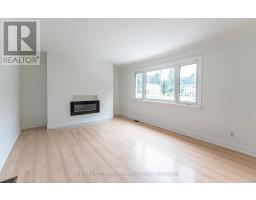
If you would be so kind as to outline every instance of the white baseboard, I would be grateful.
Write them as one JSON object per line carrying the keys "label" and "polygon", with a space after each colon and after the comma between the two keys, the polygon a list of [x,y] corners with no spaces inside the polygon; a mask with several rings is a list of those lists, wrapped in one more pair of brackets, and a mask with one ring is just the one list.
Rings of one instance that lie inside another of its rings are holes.
{"label": "white baseboard", "polygon": [[48,125],[45,123],[39,123],[41,124],[28,125],[22,126],[21,129],[22,130],[34,128],[42,127],[46,127]]}
{"label": "white baseboard", "polygon": [[191,133],[193,132],[178,129],[174,129],[174,128],[164,124],[147,119],[144,117],[138,116],[131,114],[124,113],[120,113],[121,116],[127,117],[132,119],[136,119],[142,122],[153,125],[157,127],[165,129],[179,134],[187,136],[213,144],[230,149],[245,154],[255,157],[256,157],[256,150],[255,148],[251,148],[247,146],[240,144],[235,143],[228,141],[224,141],[217,138],[213,138],[208,136],[207,137],[200,135],[197,133]]}
{"label": "white baseboard", "polygon": [[86,125],[91,124],[102,121],[112,119],[113,117],[113,115],[106,115],[108,116],[103,116],[99,117],[89,118],[81,120],[82,119],[76,120],[71,120],[62,122],[50,123],[47,124],[47,129],[65,128],[73,127],[77,127]]}

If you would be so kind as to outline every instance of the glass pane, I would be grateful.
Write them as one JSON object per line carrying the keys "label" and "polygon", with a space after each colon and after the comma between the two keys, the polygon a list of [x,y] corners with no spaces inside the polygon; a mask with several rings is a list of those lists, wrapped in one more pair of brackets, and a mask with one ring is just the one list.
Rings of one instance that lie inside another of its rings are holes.
{"label": "glass pane", "polygon": [[167,69],[159,70],[148,72],[146,74],[146,99],[163,100],[169,100],[173,101],[174,99],[174,89],[175,79],[174,68],[171,68]]}
{"label": "glass pane", "polygon": [[136,91],[135,97],[138,98],[142,98],[142,94],[143,80],[143,75],[142,73],[138,73],[135,75],[136,79],[136,87],[135,91]]}
{"label": "glass pane", "polygon": [[180,101],[183,102],[196,103],[196,92],[197,94],[196,87],[196,83],[197,77],[196,79],[197,69],[197,64],[192,64],[188,65],[185,65],[180,67]]}

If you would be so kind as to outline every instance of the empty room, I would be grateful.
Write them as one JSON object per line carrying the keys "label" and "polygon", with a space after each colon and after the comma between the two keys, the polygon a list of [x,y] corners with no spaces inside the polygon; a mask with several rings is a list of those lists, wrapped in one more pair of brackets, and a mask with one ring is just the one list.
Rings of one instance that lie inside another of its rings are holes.
{"label": "empty room", "polygon": [[256,62],[255,58],[256,46],[256,19],[230,19],[132,18],[36,18],[34,19],[2,19],[1,35],[2,57],[0,71],[0,181],[5,182],[30,183],[184,183],[256,182],[256,114],[255,103],[256,99],[255,86]]}

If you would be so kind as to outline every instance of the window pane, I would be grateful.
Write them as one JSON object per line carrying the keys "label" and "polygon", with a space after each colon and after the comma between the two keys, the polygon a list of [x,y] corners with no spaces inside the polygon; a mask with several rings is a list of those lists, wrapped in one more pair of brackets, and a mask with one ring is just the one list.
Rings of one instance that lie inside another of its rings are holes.
{"label": "window pane", "polygon": [[143,80],[143,74],[141,73],[137,73],[136,75],[135,73],[136,84],[135,97],[138,98],[142,98],[142,94]]}
{"label": "window pane", "polygon": [[188,102],[195,103],[196,101],[196,83],[197,77],[196,79],[197,69],[197,64],[191,64],[189,65],[185,65],[180,67],[180,101],[183,102]]}
{"label": "window pane", "polygon": [[170,68],[168,69],[159,70],[148,72],[146,74],[146,97],[147,99],[166,100],[174,100],[174,85],[175,81],[174,68]]}

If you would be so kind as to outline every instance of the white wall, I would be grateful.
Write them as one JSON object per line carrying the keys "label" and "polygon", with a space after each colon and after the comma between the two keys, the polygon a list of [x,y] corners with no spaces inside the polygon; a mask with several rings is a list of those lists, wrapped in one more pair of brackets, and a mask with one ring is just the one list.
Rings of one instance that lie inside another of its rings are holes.
{"label": "white wall", "polygon": [[7,159],[8,155],[12,148],[20,132],[19,123],[19,68],[16,66],[2,66],[0,63],[0,171],[3,166],[6,159]]}
{"label": "white wall", "polygon": [[[114,65],[98,61],[90,60],[80,57],[74,57],[48,54],[47,59],[47,91],[48,121],[47,128],[53,128],[70,126],[111,118],[113,117],[113,66]],[[89,114],[77,116],[70,116],[70,103],[73,95],[98,95],[100,102],[100,113]]]}
{"label": "white wall", "polygon": [[46,53],[41,53],[40,58],[40,65],[30,66],[20,66],[20,108],[21,128],[29,128],[42,126],[46,126],[47,122],[47,79],[46,75],[47,65],[47,57]]}
{"label": "white wall", "polygon": [[[255,55],[256,49],[256,43],[255,30],[240,30],[234,33],[231,33],[215,38],[210,41],[205,41],[200,44],[177,50],[175,53],[156,59],[120,66],[120,113],[126,116],[139,119],[156,125],[168,129],[205,140],[214,143],[228,147],[250,154],[256,155],[256,108],[255,104],[256,100],[255,84],[256,68],[256,59]],[[167,105],[152,103],[145,103],[132,101],[132,70],[141,68],[137,66],[149,65],[155,63],[160,63],[164,60],[173,60],[179,57],[182,58],[193,55],[202,54],[203,54],[202,106],[202,110],[194,110]],[[234,131],[235,137],[230,136],[230,131]]]}
{"label": "white wall", "polygon": [[113,97],[114,115],[118,115],[119,113],[119,69],[118,67],[114,67],[114,75],[113,79],[115,80],[113,80],[114,86],[114,95]]}

